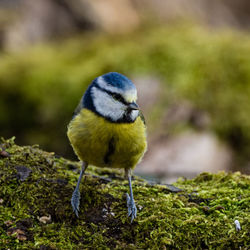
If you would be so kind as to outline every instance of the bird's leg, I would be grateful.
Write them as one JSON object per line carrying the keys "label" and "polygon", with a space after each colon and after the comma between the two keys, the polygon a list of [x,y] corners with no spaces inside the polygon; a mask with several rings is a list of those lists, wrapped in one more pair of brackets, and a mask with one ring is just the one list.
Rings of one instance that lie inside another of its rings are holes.
{"label": "bird's leg", "polygon": [[126,195],[128,211],[128,216],[131,216],[131,224],[132,222],[136,216],[137,212],[137,210],[133,197],[133,193],[131,179],[131,171],[130,169],[126,169],[125,171],[125,175],[127,176],[129,184],[130,194],[129,196],[128,192]]}
{"label": "bird's leg", "polygon": [[84,162],[83,161],[81,170],[76,187],[72,194],[71,200],[71,204],[74,212],[75,212],[76,216],[78,217],[79,208],[80,202],[80,193],[79,189],[80,183],[86,169],[87,169],[88,165],[88,164]]}

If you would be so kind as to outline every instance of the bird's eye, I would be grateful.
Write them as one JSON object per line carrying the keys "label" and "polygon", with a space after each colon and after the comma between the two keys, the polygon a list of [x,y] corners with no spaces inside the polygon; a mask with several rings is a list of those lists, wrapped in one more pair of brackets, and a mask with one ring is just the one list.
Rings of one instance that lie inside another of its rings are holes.
{"label": "bird's eye", "polygon": [[124,99],[123,98],[120,94],[114,93],[113,92],[112,97],[116,100],[122,102],[124,102]]}

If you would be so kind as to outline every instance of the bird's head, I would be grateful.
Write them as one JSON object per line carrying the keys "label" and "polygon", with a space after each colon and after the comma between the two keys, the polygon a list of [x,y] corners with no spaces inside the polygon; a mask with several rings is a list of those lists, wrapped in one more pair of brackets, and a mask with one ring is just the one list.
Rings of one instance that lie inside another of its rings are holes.
{"label": "bird's head", "polygon": [[89,108],[93,111],[105,118],[113,122],[123,122],[127,123],[135,121],[139,114],[139,109],[136,103],[137,97],[137,91],[135,85],[128,78],[121,74],[115,72],[111,72],[98,77],[93,81],[86,93],[84,99],[83,103],[85,107]]}

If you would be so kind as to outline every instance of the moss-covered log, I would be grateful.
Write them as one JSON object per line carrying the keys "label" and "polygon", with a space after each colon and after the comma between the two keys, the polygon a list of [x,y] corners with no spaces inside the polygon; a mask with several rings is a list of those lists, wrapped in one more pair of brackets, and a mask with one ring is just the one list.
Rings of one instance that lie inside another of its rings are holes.
{"label": "moss-covered log", "polygon": [[[82,197],[80,207],[80,214],[77,220],[71,209],[70,199],[72,192],[77,181],[80,165],[57,156],[53,153],[44,152],[37,146],[18,146],[14,143],[14,139],[2,140],[0,147],[0,249],[92,249],[96,248],[105,249],[109,248],[128,249],[216,249],[249,249],[250,241],[249,229],[250,225],[249,207],[250,201],[250,177],[237,173],[220,173],[216,174],[204,173],[191,180],[180,180],[175,184],[176,188],[170,185],[152,185],[136,177],[133,183],[134,189],[134,194],[138,209],[138,216],[132,224],[127,216],[126,202],[124,195],[127,191],[127,182],[123,180],[122,172],[115,170],[89,167],[88,172],[81,186]],[[237,230],[235,224],[236,219],[240,222],[241,230]]]}

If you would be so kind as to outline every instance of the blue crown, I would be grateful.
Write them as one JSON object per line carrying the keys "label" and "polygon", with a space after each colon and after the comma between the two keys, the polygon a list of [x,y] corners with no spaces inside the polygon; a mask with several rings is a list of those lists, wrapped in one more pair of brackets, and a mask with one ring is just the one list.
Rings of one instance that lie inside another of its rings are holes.
{"label": "blue crown", "polygon": [[108,84],[115,87],[125,90],[133,88],[135,88],[135,86],[130,79],[129,79],[125,76],[119,73],[115,72],[112,72],[102,75],[102,77],[105,81]]}

